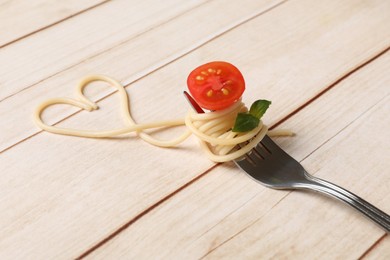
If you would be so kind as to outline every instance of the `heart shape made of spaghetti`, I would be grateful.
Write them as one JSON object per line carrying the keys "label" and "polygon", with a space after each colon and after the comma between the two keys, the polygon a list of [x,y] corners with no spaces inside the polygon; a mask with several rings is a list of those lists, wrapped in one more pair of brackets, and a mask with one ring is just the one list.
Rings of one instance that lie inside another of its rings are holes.
{"label": "heart shape made of spaghetti", "polygon": [[[137,124],[131,116],[128,100],[127,92],[120,83],[113,79],[103,75],[93,75],[83,78],[76,88],[77,99],[67,98],[55,98],[47,100],[38,106],[34,114],[34,120],[37,126],[46,131],[57,134],[76,136],[81,137],[98,138],[113,137],[134,132],[145,141],[157,146],[166,147],[172,147],[185,140],[191,133],[187,130],[182,135],[175,139],[171,140],[159,140],[142,131],[146,129],[173,126],[184,125],[184,120],[171,120],[155,122],[144,124]],[[92,111],[98,109],[98,105],[87,98],[83,92],[86,86],[95,81],[102,81],[107,83],[118,90],[121,101],[121,109],[126,120],[127,126],[121,128],[109,130],[99,131],[73,129],[54,126],[44,123],[41,117],[42,114],[45,109],[50,106],[60,104],[75,106],[88,111]]]}
{"label": "heart shape made of spaghetti", "polygon": [[[123,86],[115,80],[103,75],[93,75],[85,77],[83,80],[82,79],[76,88],[76,99],[70,98],[54,98],[44,102],[38,106],[34,114],[34,120],[37,126],[49,132],[66,135],[101,138],[114,136],[123,134],[132,131],[130,130],[137,131],[137,125],[131,117],[128,105],[128,96]],[[117,89],[120,96],[122,106],[121,107],[123,113],[129,125],[128,127],[110,130],[99,131],[83,130],[66,128],[49,125],[43,122],[41,115],[46,108],[53,105],[64,104],[74,106],[89,111],[98,110],[98,105],[90,100],[84,95],[83,90],[90,84],[97,81],[102,81]]]}

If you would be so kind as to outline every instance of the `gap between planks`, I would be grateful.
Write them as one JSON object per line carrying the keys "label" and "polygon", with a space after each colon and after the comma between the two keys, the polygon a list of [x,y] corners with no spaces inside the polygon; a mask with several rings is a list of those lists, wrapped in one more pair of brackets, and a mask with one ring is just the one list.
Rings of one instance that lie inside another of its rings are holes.
{"label": "gap between planks", "polygon": [[376,247],[386,238],[387,234],[386,232],[385,234],[380,237],[374,244],[373,242],[373,245],[366,250],[358,259],[361,260],[363,259]]}
{"label": "gap between planks", "polygon": [[[75,259],[82,259],[86,257],[94,251],[102,246],[118,235],[134,223],[154,209],[180,192],[205,176],[221,165],[221,163],[216,164],[199,175],[160,200],[153,204],[133,218],[117,229],[105,238],[80,255]],[[296,114],[301,110],[308,106],[327,92],[331,90],[340,83],[348,78],[389,51],[390,50],[390,46],[389,46],[371,58],[352,69],[336,80],[315,96],[304,103],[292,112],[287,115],[271,126],[270,130],[275,128]],[[386,233],[376,241],[359,259],[361,259],[371,251],[388,235]],[[365,114],[364,112],[357,118],[353,120],[345,127],[339,131],[336,135],[343,131],[349,125]],[[305,160],[308,156],[321,147],[331,139],[331,137],[307,156],[304,157],[301,161]],[[223,244],[235,237],[233,236],[217,247],[210,251],[201,258],[203,258]],[[293,191],[291,191],[281,198],[281,199],[276,205],[288,196]],[[111,96],[114,92],[98,100],[104,100],[107,96]],[[250,227],[250,225],[236,234],[236,235]],[[76,112],[72,115],[79,113],[81,110]],[[367,110],[372,110],[372,106],[371,108]],[[386,96],[382,98],[388,97]]]}
{"label": "gap between planks", "polygon": [[219,165],[220,164],[215,164],[215,165],[205,171],[176,190],[161,199],[154,204],[150,206],[123,225],[116,230],[108,236],[86,251],[78,257],[75,259],[80,259],[84,258],[94,251],[100,247],[105,244],[126,229],[145,215],[160,205],[175,195],[206,175]]}
{"label": "gap between planks", "polygon": [[[62,73],[69,70],[74,67],[85,62],[86,61],[98,57],[103,54],[110,50],[114,49],[149,32],[157,27],[161,26],[187,13],[192,10],[197,8],[205,4],[207,2],[202,2],[202,3],[172,17],[159,24],[158,26],[147,29],[135,35],[130,38],[118,43],[92,55],[82,60],[75,63],[68,67],[62,69],[42,79],[23,88],[18,91],[7,96],[1,99],[0,98],[0,102],[1,102],[12,97],[37,85],[42,82]],[[139,79],[149,74],[162,67],[164,66],[161,66],[150,71],[146,74],[141,76]],[[47,26],[42,29],[35,32],[36,33],[53,26]],[[90,8],[80,12],[80,14],[85,12],[94,8]],[[58,24],[63,21],[68,19],[64,19],[52,25]],[[25,37],[20,38],[23,39],[30,35],[34,34],[33,32]],[[106,3],[113,0],[108,0],[104,3]],[[68,18],[70,18],[77,15],[73,15]],[[3,46],[0,46],[0,50]],[[96,5],[96,7],[98,6],[100,5]],[[164,64],[166,65],[170,63]]]}
{"label": "gap between planks", "polygon": [[[283,0],[279,2],[266,9],[254,14],[252,14],[238,21],[234,24],[228,28],[224,28],[219,32],[207,39],[203,42],[197,45],[192,46],[183,52],[178,54],[178,55],[165,63],[159,65],[155,67],[153,67],[143,75],[142,75],[137,79],[124,85],[127,86],[163,67],[190,53],[194,51],[213,40],[238,27],[262,15],[287,2],[289,0]],[[128,42],[137,38],[146,33],[179,17],[184,15],[189,12],[207,3],[208,2],[202,2],[202,3],[174,16],[159,24],[158,26],[150,28],[132,37],[101,51],[74,64],[70,66],[58,71],[53,74],[42,79],[32,84],[21,89],[15,93],[9,95],[1,99],[0,98],[0,102],[12,97],[44,81],[68,70],[75,66],[79,65],[87,60],[98,57],[108,51],[118,47]],[[107,0],[107,2],[110,1],[112,0]],[[53,24],[54,25],[60,22]],[[70,18],[74,16],[70,16]],[[52,26],[48,26],[48,28]]]}
{"label": "gap between planks", "polygon": [[[245,231],[259,220],[258,218],[257,220],[256,220],[248,225],[242,229],[237,233],[225,240],[217,246],[210,249],[207,253],[200,257],[200,259],[204,259],[206,257],[211,253],[231,240],[237,236]],[[281,199],[274,204],[270,209],[271,210],[275,207],[287,197],[292,191],[288,191],[285,195],[281,197]]]}
{"label": "gap between planks", "polygon": [[4,47],[8,46],[17,42],[21,40],[31,36],[42,31],[52,27],[60,23],[72,18],[89,11],[95,8],[105,4],[113,0],[106,0],[91,6],[85,9],[79,11],[61,19],[57,21],[51,23],[26,34],[8,42],[3,44],[4,45],[0,45],[0,49]]}
{"label": "gap between planks", "polygon": [[[171,59],[165,62],[159,63],[155,66],[150,68],[140,75],[135,79],[127,83],[123,83],[123,87],[126,88],[138,81],[174,62],[187,55],[195,51],[203,46],[227,33],[244,24],[266,13],[287,2],[289,0],[284,0],[268,8],[236,22],[236,23],[229,27],[224,29],[202,42],[197,45],[192,46],[180,53],[179,53]],[[7,147],[2,150],[0,150],[0,154],[6,151],[43,132],[44,131],[40,130],[30,135]],[[0,100],[0,102],[11,97],[36,85],[45,80],[72,68],[73,67],[69,67],[54,74],[15,93]],[[77,114],[84,110],[80,109],[73,113],[54,123],[53,125],[56,125]],[[100,98],[95,101],[97,103],[111,96],[118,91],[113,91],[108,94]],[[165,22],[160,24],[160,26],[184,14],[191,10],[188,10],[180,14]],[[132,38],[110,48],[109,49],[115,48],[125,43],[134,38],[133,36]],[[104,51],[86,59],[86,60],[91,58],[96,57],[102,54],[107,50]],[[138,37],[143,34],[149,30],[143,32],[135,37]],[[85,61],[85,60],[73,65],[74,66]],[[201,5],[194,7],[196,8]]]}
{"label": "gap between planks", "polygon": [[334,82],[327,87],[312,98],[300,106],[278,122],[273,125],[270,129],[272,129],[278,126],[300,111],[301,110],[309,105],[318,98],[322,95],[327,92],[341,82],[356,72],[376,59],[383,55],[390,50],[390,46],[388,46],[388,47],[378,53],[371,58],[359,65],[358,65]]}

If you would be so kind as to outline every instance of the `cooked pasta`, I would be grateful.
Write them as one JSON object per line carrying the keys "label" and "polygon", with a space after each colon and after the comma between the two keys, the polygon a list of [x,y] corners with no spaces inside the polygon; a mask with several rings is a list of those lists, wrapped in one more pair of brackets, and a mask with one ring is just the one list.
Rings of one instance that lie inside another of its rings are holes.
{"label": "cooked pasta", "polygon": [[[185,140],[192,134],[199,138],[201,146],[211,160],[217,162],[226,162],[240,157],[251,150],[267,133],[268,129],[261,121],[258,127],[248,132],[242,133],[237,133],[231,131],[238,113],[247,111],[246,107],[240,100],[230,107],[220,111],[199,114],[191,110],[187,114],[185,119],[170,120],[141,124],[136,123],[131,116],[127,93],[123,86],[115,80],[106,76],[100,75],[92,75],[84,78],[79,84],[76,89],[76,94],[78,99],[62,98],[55,98],[47,100],[38,106],[34,114],[34,121],[38,127],[46,131],[57,134],[93,138],[104,138],[124,135],[133,132],[145,141],[153,145],[161,147],[172,147],[176,146]],[[111,130],[99,131],[93,131],[64,128],[45,124],[40,116],[47,107],[57,104],[67,104],[75,106],[85,110],[92,111],[98,109],[97,104],[87,99],[83,93],[84,88],[90,83],[96,81],[104,81],[117,89],[121,99],[121,108],[122,112],[125,116],[125,127]],[[186,125],[187,129],[179,136],[171,140],[159,140],[146,133],[144,130],[155,128],[179,126],[180,125]],[[289,132],[283,132],[276,135],[283,135],[290,134]],[[240,149],[234,148],[240,144]]]}

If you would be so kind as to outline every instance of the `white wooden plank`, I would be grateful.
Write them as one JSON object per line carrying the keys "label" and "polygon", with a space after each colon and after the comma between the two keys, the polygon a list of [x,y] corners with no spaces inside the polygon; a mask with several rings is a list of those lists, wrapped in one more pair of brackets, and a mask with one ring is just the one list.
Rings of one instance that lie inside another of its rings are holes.
{"label": "white wooden plank", "polygon": [[137,1],[117,0],[97,7],[81,15],[65,21],[55,26],[42,31],[16,43],[0,49],[0,79],[0,100],[12,95],[41,81],[105,51],[124,42],[128,41],[166,21],[204,2],[204,0],[190,0],[185,2],[178,0],[168,0],[163,2],[154,0]]}
{"label": "white wooden plank", "polygon": [[[333,258],[356,259],[366,251],[377,239],[383,235],[383,231],[355,211],[336,201],[314,194],[270,190],[256,183],[231,164],[225,164],[216,168],[207,175],[133,224],[123,232],[90,255],[91,259],[118,258],[147,258],[151,257],[197,259],[207,255],[209,259],[232,258],[258,259],[263,258],[320,258],[325,256]],[[390,67],[390,52],[351,76],[284,123],[281,127],[287,127],[297,132],[297,136],[292,139],[284,139],[281,146],[298,160],[304,159],[303,164],[309,172],[339,184],[362,196],[389,213],[390,197],[388,193],[390,178],[387,169],[389,168],[388,153],[389,139],[386,135],[386,129],[390,126],[390,122],[387,116],[388,108],[390,76],[386,72]],[[378,253],[388,248],[384,242]],[[367,150],[371,151],[367,158]]]}
{"label": "white wooden plank", "polygon": [[5,1],[0,4],[0,48],[5,45],[53,24],[75,15],[87,9],[89,9],[107,1],[99,0],[76,1],[78,0],[58,1],[38,0],[32,1],[15,0],[11,1]]}

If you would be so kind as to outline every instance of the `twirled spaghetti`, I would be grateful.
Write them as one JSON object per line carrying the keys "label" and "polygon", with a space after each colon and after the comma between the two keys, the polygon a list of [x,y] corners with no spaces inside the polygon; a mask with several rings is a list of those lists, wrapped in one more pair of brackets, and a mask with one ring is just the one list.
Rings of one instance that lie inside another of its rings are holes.
{"label": "twirled spaghetti", "polygon": [[[122,85],[114,79],[101,75],[91,75],[82,79],[76,89],[77,99],[63,98],[55,98],[47,100],[38,106],[34,114],[34,121],[38,127],[46,131],[57,134],[93,138],[105,138],[118,136],[134,132],[145,141],[153,145],[161,147],[172,147],[176,146],[185,140],[192,134],[196,135],[200,139],[201,146],[212,161],[219,162],[226,162],[240,157],[251,150],[264,136],[268,130],[266,126],[261,122],[257,128],[245,133],[236,133],[231,131],[236,117],[238,113],[247,111],[247,109],[241,101],[237,101],[234,105],[226,109],[214,112],[199,114],[191,110],[189,111],[184,119],[161,121],[143,124],[139,124],[135,122],[131,115],[127,93]],[[86,86],[95,81],[104,81],[117,89],[121,99],[121,108],[122,112],[125,117],[125,127],[111,130],[99,131],[80,130],[65,128],[49,125],[43,122],[41,115],[47,107],[57,104],[66,104],[75,106],[85,110],[92,111],[98,109],[97,104],[89,100],[84,96],[83,91]],[[144,132],[144,130],[155,128],[179,126],[180,125],[186,125],[187,129],[179,136],[171,140],[159,140]],[[241,144],[238,150],[234,149],[238,144]],[[287,133],[278,133],[284,135]]]}

